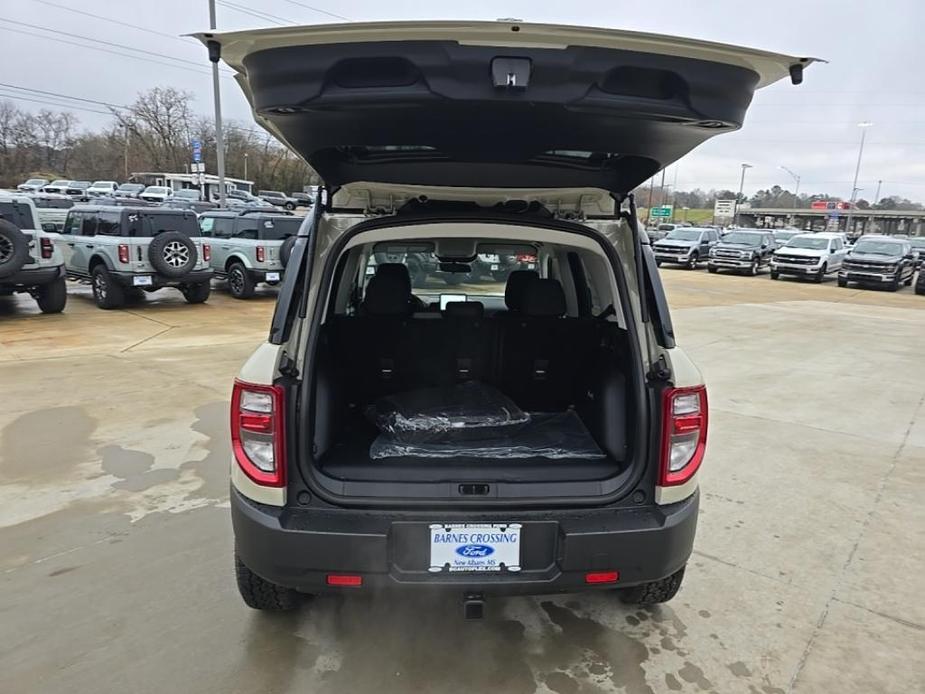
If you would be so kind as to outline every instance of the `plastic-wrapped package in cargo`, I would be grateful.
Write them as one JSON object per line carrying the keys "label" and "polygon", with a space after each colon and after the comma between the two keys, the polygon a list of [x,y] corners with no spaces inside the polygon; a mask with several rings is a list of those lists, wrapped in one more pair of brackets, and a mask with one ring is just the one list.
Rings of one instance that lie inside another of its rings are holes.
{"label": "plastic-wrapped package in cargo", "polygon": [[491,435],[494,430],[499,431],[522,425],[529,421],[529,415],[494,387],[478,382],[468,382],[450,387],[420,389],[382,397],[369,408],[367,415],[382,432],[397,442],[412,443],[449,440],[447,436],[451,434],[454,441],[473,437],[480,438]]}
{"label": "plastic-wrapped package in cargo", "polygon": [[448,458],[496,458],[500,459],[523,458],[573,459],[599,459],[605,456],[577,414],[571,410],[561,413],[531,413],[528,420],[515,427],[499,427],[482,430],[483,436],[477,438],[470,429],[464,436],[458,435],[459,430],[449,430],[441,437],[423,441],[400,440],[388,433],[380,434],[370,447],[370,458],[376,459],[399,457]]}

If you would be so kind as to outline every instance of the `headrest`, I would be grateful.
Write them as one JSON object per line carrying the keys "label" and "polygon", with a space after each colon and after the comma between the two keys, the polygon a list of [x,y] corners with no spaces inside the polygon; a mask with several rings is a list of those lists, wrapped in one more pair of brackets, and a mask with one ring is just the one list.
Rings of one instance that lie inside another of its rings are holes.
{"label": "headrest", "polygon": [[412,287],[410,273],[408,269],[404,264],[398,263],[382,263],[377,266],[376,276],[386,276],[393,277],[395,280],[400,281],[405,285],[405,290],[406,294],[410,295],[412,291]]}
{"label": "headrest", "polygon": [[507,280],[505,290],[505,304],[510,311],[518,311],[522,310],[524,289],[529,282],[534,279],[540,279],[536,270],[515,270],[510,273]]}
{"label": "headrest", "polygon": [[565,296],[559,281],[552,279],[543,279],[535,278],[526,285],[523,297],[522,313],[527,316],[546,317],[562,317],[566,312],[566,303]]}
{"label": "headrest", "polygon": [[364,300],[362,306],[365,313],[369,315],[409,315],[412,309],[410,301],[410,280],[407,273],[407,269],[402,265],[396,266],[404,270],[404,274],[392,269],[382,272],[383,269],[390,266],[394,267],[397,264],[381,265],[367,285]]}
{"label": "headrest", "polygon": [[484,306],[481,302],[467,301],[452,301],[446,303],[444,312],[447,317],[476,319],[484,317]]}

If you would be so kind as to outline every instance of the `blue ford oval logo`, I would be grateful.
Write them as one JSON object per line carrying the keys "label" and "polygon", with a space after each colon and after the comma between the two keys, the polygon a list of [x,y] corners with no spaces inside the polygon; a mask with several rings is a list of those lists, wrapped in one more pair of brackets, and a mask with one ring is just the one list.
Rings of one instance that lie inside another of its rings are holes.
{"label": "blue ford oval logo", "polygon": [[456,548],[456,553],[463,557],[486,557],[494,553],[494,548],[485,545],[475,544],[467,544]]}

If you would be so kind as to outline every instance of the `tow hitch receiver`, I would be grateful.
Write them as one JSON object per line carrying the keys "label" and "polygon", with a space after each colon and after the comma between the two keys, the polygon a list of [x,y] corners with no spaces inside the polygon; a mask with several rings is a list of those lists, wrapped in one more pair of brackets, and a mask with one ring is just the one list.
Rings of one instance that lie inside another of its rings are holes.
{"label": "tow hitch receiver", "polygon": [[463,600],[464,616],[466,620],[478,620],[483,618],[484,614],[484,596],[480,593],[466,593]]}

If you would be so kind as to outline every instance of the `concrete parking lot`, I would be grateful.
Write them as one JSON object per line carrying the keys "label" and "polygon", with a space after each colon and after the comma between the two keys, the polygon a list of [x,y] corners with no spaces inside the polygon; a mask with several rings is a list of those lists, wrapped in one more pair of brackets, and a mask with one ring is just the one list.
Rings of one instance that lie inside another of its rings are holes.
{"label": "concrete parking lot", "polygon": [[650,610],[629,609],[607,594],[490,601],[484,622],[463,622],[459,601],[438,597],[395,598],[371,595],[316,599],[295,615],[267,616],[245,609],[234,588],[227,500],[227,401],[235,371],[265,334],[275,297],[269,291],[248,302],[234,301],[220,288],[204,306],[187,306],[179,295],[166,290],[125,311],[96,310],[85,288],[75,288],[64,315],[40,316],[29,298],[0,299],[0,645],[0,689],[4,694],[76,692],[554,692],[558,694],[689,692],[913,692],[925,678],[925,602],[921,597],[925,567],[925,297],[803,283],[664,269],[679,340],[707,375],[711,404],[711,430],[696,548],[682,591],[670,605]]}

